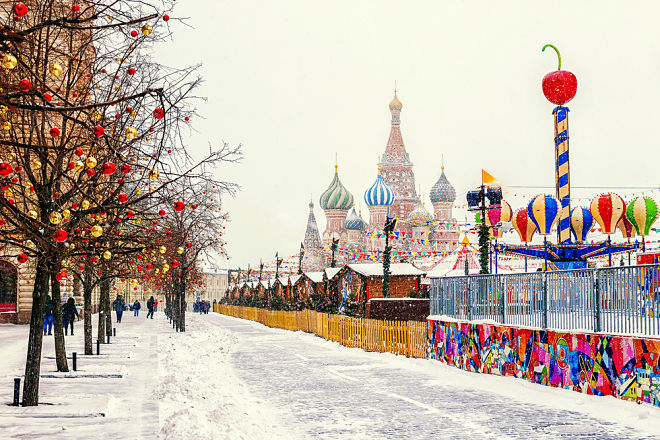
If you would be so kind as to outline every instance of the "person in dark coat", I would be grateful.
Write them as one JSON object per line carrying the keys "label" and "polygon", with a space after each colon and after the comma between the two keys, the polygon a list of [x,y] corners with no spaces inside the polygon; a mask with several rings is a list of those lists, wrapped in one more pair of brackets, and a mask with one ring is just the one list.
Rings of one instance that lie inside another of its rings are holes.
{"label": "person in dark coat", "polygon": [[118,297],[114,300],[113,304],[113,308],[116,312],[117,319],[117,323],[121,322],[123,312],[125,307],[125,303],[122,296],[118,294]]}
{"label": "person in dark coat", "polygon": [[134,316],[136,317],[139,316],[139,311],[141,307],[141,306],[140,302],[136,299],[133,305]]}
{"label": "person in dark coat", "polygon": [[52,335],[53,317],[53,304],[50,295],[47,295],[45,307],[44,323],[43,326],[44,335]]}
{"label": "person in dark coat", "polygon": [[153,319],[155,301],[153,296],[151,296],[147,303],[148,312],[146,317],[149,318],[151,315],[151,319]]}
{"label": "person in dark coat", "polygon": [[73,297],[69,297],[69,298],[62,308],[63,320],[63,324],[65,335],[69,334],[68,333],[68,328],[70,325],[71,331],[71,335],[74,336],[74,324],[75,318],[79,318],[79,314],[75,305],[75,301]]}

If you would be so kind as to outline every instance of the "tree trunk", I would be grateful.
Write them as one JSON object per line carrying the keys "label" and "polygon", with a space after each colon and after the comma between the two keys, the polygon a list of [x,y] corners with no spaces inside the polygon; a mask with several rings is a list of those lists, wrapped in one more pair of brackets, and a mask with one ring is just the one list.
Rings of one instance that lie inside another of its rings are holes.
{"label": "tree trunk", "polygon": [[106,340],[106,320],[104,314],[105,313],[103,292],[101,289],[101,293],[99,297],[99,313],[97,327],[97,337],[103,344]]}
{"label": "tree trunk", "polygon": [[106,322],[106,328],[110,330],[112,329],[112,322],[111,309],[110,294],[109,287],[108,290],[105,294],[103,298],[104,315]]}
{"label": "tree trunk", "polygon": [[106,334],[112,332],[111,316],[109,311],[110,310],[106,311],[106,303],[109,303],[110,287],[110,279],[104,279],[101,283],[100,288],[99,321],[99,337],[103,342]]}
{"label": "tree trunk", "polygon": [[92,292],[93,288],[92,281],[92,275],[91,273],[92,267],[88,265],[85,270],[84,276],[85,280],[83,284],[84,310],[84,351],[86,355],[93,355],[92,325]]}
{"label": "tree trunk", "polygon": [[34,282],[30,326],[23,392],[23,406],[38,406],[39,398],[40,365],[43,336],[43,323],[45,311],[45,297],[48,290],[48,281],[49,281],[45,257],[38,257]]}
{"label": "tree trunk", "polygon": [[57,371],[62,372],[69,372],[66,355],[65,341],[63,328],[62,309],[60,285],[56,278],[57,274],[61,268],[60,264],[54,263],[49,267],[51,268],[50,277],[51,290],[53,307],[53,318],[54,334],[55,350]]}
{"label": "tree trunk", "polygon": [[185,332],[185,299],[186,295],[185,294],[185,281],[182,279],[179,284],[180,311],[179,322],[179,331]]}

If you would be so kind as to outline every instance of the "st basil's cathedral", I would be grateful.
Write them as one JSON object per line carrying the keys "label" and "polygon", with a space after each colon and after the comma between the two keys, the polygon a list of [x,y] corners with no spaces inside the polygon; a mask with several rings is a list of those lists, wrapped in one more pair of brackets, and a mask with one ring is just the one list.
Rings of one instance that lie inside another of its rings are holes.
{"label": "st basil's cathedral", "polygon": [[352,261],[358,256],[368,261],[378,261],[378,255],[384,248],[383,228],[387,217],[396,217],[397,221],[391,244],[396,255],[403,255],[404,260],[410,261],[419,255],[443,255],[455,249],[459,236],[459,230],[452,212],[456,196],[455,190],[445,175],[444,166],[441,166],[441,175],[430,190],[429,196],[432,203],[433,213],[428,211],[417,193],[413,166],[403,140],[400,127],[400,114],[403,106],[395,92],[394,97],[389,106],[391,114],[391,128],[385,151],[380,158],[377,175],[374,182],[364,193],[364,200],[369,210],[369,222],[365,221],[355,209],[353,195],[340,181],[337,164],[331,183],[320,197],[320,205],[325,214],[326,222],[324,232],[320,234],[313,211],[314,205],[310,201],[308,222],[304,240],[305,258],[303,264],[304,270],[316,270],[328,265],[331,259],[329,250],[333,239],[339,239],[338,250],[335,255],[338,265]]}

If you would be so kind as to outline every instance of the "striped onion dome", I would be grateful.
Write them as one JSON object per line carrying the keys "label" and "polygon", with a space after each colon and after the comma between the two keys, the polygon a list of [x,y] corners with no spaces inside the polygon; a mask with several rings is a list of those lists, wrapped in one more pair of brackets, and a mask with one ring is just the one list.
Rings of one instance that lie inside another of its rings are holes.
{"label": "striped onion dome", "polygon": [[364,200],[368,206],[391,206],[394,202],[395,198],[393,190],[387,185],[383,179],[379,170],[377,178],[373,185],[364,193]]}
{"label": "striped onion dome", "polygon": [[337,166],[335,166],[335,172],[334,177],[330,185],[320,197],[320,205],[323,210],[349,210],[353,205],[354,199],[352,194],[343,186],[338,177]]}
{"label": "striped onion dome", "polygon": [[414,210],[410,212],[407,218],[408,222],[415,226],[422,226],[434,220],[433,216],[429,213],[423,205],[420,199],[417,204]]}
{"label": "striped onion dome", "polygon": [[348,230],[354,230],[361,231],[365,229],[366,225],[365,221],[361,217],[360,215],[356,213],[354,207],[347,217],[345,223],[345,228]]}
{"label": "striped onion dome", "polygon": [[454,188],[448,180],[444,172],[444,167],[443,165],[441,176],[433,186],[429,194],[432,203],[445,203],[449,202],[453,203],[456,199],[456,192]]}

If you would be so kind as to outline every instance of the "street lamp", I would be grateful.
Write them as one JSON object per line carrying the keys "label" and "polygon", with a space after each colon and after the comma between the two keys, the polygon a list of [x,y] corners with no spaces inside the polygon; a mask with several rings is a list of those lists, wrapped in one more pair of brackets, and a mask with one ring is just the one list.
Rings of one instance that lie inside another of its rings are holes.
{"label": "street lamp", "polygon": [[396,218],[392,218],[388,216],[385,223],[384,227],[385,239],[385,248],[383,254],[383,287],[382,292],[384,298],[390,298],[389,289],[390,263],[391,253],[391,247],[389,244],[389,236],[394,230],[396,223]]}

